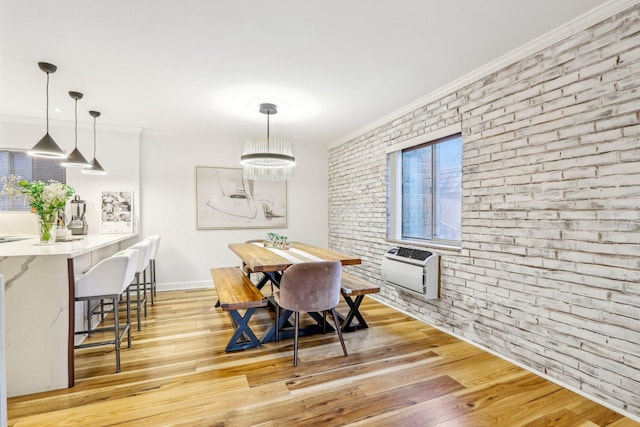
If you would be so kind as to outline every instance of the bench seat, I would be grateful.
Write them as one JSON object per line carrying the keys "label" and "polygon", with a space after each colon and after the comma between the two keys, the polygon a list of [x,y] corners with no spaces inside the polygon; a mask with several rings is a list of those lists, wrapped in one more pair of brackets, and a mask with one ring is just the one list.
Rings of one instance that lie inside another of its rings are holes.
{"label": "bench seat", "polygon": [[380,292],[380,286],[374,285],[362,279],[347,273],[343,271],[342,276],[341,291],[343,295],[349,295],[354,296]]}
{"label": "bench seat", "polygon": [[[379,293],[380,287],[343,271],[342,276],[341,293],[350,309],[349,313],[342,319],[342,324],[341,328],[343,332],[349,332],[358,329],[364,329],[369,327],[359,310],[359,308],[366,294]],[[354,317],[358,320],[358,324],[353,324]]]}
{"label": "bench seat", "polygon": [[[242,271],[240,267],[211,268],[212,277],[218,296],[220,309],[229,312],[234,329],[234,333],[227,344],[226,351],[230,352],[260,346],[260,341],[249,326],[249,321],[256,308],[268,306],[267,297],[263,295]],[[238,310],[246,310],[244,316],[240,314]]]}

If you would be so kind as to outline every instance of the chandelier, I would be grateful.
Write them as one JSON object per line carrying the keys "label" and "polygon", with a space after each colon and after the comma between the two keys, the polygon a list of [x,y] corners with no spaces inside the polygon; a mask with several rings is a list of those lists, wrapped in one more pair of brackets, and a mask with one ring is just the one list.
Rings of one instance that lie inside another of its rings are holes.
{"label": "chandelier", "polygon": [[277,105],[269,103],[262,103],[259,108],[260,112],[267,115],[267,138],[252,139],[245,141],[241,158],[241,163],[243,167],[243,176],[248,179],[256,180],[275,181],[288,180],[293,177],[293,171],[295,164],[295,159],[293,153],[293,147],[291,142],[280,138],[271,138],[269,133],[270,129],[270,115],[277,113]]}

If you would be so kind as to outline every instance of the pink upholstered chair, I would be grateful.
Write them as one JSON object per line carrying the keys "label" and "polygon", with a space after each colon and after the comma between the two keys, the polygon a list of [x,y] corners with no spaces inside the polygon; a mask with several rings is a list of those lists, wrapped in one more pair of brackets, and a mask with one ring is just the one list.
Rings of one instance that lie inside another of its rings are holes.
{"label": "pink upholstered chair", "polygon": [[[294,366],[297,366],[299,329],[299,312],[323,312],[323,317],[326,325],[326,311],[331,311],[345,357],[347,352],[335,308],[339,302],[340,296],[342,265],[337,261],[329,261],[327,262],[313,262],[294,264],[284,271],[280,284],[280,289],[274,293],[276,304],[276,323],[280,317],[280,307],[294,312]],[[279,341],[279,332],[276,326],[275,339]]]}

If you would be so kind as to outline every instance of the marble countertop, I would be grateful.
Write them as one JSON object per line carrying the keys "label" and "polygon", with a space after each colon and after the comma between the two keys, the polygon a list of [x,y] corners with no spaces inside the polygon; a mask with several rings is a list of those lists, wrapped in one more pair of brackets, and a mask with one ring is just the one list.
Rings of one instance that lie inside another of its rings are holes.
{"label": "marble countertop", "polygon": [[135,237],[137,233],[129,234],[92,234],[81,236],[73,236],[73,240],[66,242],[58,242],[46,244],[41,244],[37,236],[11,236],[24,239],[0,243],[0,257],[23,256],[58,255],[63,255],[69,257],[73,257],[122,241]]}

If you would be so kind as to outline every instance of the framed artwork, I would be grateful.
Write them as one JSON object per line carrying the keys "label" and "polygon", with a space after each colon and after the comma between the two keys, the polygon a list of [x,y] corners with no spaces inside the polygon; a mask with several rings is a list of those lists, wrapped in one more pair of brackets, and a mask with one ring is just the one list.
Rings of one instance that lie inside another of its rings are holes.
{"label": "framed artwork", "polygon": [[133,193],[125,191],[102,191],[101,196],[100,227],[100,233],[133,233]]}
{"label": "framed artwork", "polygon": [[232,168],[196,166],[196,221],[197,229],[267,228],[287,228],[287,181],[257,181],[244,179],[241,168]]}

